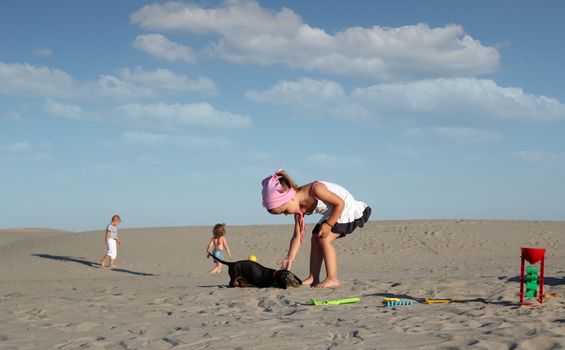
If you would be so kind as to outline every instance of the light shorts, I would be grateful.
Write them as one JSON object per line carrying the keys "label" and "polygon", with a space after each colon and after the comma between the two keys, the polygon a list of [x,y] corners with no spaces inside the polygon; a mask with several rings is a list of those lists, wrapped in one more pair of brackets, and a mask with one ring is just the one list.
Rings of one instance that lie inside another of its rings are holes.
{"label": "light shorts", "polygon": [[117,242],[115,239],[111,238],[110,237],[107,241],[107,248],[106,255],[110,257],[113,260],[115,260],[117,256]]}
{"label": "light shorts", "polygon": [[224,260],[224,250],[214,248],[212,251],[213,258],[214,257],[218,257],[216,258]]}

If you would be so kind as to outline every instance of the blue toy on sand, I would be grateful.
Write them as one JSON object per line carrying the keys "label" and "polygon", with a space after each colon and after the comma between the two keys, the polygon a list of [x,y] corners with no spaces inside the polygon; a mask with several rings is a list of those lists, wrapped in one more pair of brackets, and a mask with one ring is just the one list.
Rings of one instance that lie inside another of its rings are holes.
{"label": "blue toy on sand", "polygon": [[398,306],[408,306],[413,304],[413,301],[411,300],[402,300],[399,298],[384,298],[383,302],[385,306],[389,307]]}
{"label": "blue toy on sand", "polygon": [[403,301],[393,301],[385,302],[385,306],[389,307],[396,306],[408,306],[413,304],[413,301],[405,300]]}

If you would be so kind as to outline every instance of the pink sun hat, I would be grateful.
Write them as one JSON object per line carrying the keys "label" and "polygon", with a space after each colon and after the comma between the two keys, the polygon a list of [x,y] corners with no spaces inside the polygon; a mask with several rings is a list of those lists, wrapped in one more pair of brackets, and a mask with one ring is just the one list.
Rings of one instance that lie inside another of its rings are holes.
{"label": "pink sun hat", "polygon": [[266,178],[262,180],[262,198],[263,206],[268,210],[276,208],[286,203],[292,199],[296,193],[296,189],[290,188],[289,190],[285,190],[279,180],[279,174],[284,170],[278,169],[275,174]]}
{"label": "pink sun hat", "polygon": [[[263,206],[268,210],[276,208],[286,203],[292,199],[296,193],[296,189],[292,188],[285,190],[279,180],[279,174],[284,170],[278,169],[275,174],[262,180],[262,194]],[[304,233],[305,231],[304,214],[300,211],[296,213],[300,216],[300,242],[304,243]]]}

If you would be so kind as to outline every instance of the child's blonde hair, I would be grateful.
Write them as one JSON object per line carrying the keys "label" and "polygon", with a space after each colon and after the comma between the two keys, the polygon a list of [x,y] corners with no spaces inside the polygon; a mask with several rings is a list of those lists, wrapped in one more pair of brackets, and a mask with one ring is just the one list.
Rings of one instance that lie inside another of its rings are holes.
{"label": "child's blonde hair", "polygon": [[216,224],[213,229],[213,234],[214,238],[218,238],[224,236],[225,234],[225,223],[220,223],[222,224]]}

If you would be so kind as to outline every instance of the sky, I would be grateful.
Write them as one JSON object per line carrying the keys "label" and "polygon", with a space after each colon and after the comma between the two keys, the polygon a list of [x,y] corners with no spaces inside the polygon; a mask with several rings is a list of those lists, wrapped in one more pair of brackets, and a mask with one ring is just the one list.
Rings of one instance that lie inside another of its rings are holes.
{"label": "sky", "polygon": [[260,181],[282,167],[301,185],[318,179],[338,183],[373,208],[372,220],[450,219],[565,220],[565,96],[563,28],[565,5],[562,1],[392,1],[189,1],[183,2],[125,1],[47,1],[7,0],[0,3],[0,227],[45,227],[79,231],[103,228],[113,214],[121,214],[124,227],[211,225],[220,222],[237,225],[292,223],[291,217],[269,215],[261,206]]}

